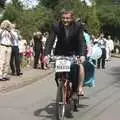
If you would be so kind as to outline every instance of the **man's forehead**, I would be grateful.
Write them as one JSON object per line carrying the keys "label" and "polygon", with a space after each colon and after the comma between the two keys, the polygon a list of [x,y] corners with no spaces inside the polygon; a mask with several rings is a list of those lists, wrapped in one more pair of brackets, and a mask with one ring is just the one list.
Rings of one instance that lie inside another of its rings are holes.
{"label": "man's forehead", "polygon": [[62,17],[63,16],[72,17],[72,13],[63,13]]}

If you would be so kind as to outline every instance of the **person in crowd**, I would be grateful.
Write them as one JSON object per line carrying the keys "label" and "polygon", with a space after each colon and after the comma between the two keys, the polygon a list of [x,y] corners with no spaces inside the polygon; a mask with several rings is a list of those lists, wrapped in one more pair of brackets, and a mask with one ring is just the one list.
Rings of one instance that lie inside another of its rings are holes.
{"label": "person in crowd", "polygon": [[19,38],[19,48],[20,62],[20,66],[23,66],[23,62],[25,58],[25,54],[27,43],[28,42],[24,39],[23,38],[22,36],[19,36],[20,40]]}
{"label": "person in crowd", "polygon": [[33,58],[33,47],[32,47],[29,45],[27,45],[25,53],[25,60],[27,61],[27,65],[28,67],[32,64]]}
{"label": "person in crowd", "polygon": [[82,76],[80,73],[80,78],[82,79],[83,83],[83,85],[79,88],[82,88],[81,95],[84,95],[83,86],[86,87],[91,87],[95,86],[95,65],[93,64],[95,64],[93,59],[91,57],[92,53],[93,41],[91,38],[90,34],[87,29],[84,29],[84,34],[83,32],[86,44],[86,48],[87,46],[86,51],[86,60],[83,65],[82,67],[81,65],[83,73]]}
{"label": "person in crowd", "polygon": [[97,42],[98,41],[94,41],[95,37],[92,35],[91,37],[90,34],[86,31],[85,30],[86,35],[84,35],[85,37],[86,42],[87,46],[87,56],[86,54],[87,59],[84,64],[84,72],[85,74],[83,86],[86,87],[94,87],[96,82],[95,75],[95,70],[97,58],[98,59],[101,57],[102,53],[102,51],[100,47],[98,47]]}
{"label": "person in crowd", "polygon": [[0,28],[0,81],[9,80],[11,79],[8,77],[9,66],[11,54],[11,50],[14,43],[14,34],[12,32],[12,24],[9,20],[5,20],[1,23]]}
{"label": "person in crowd", "polygon": [[86,46],[87,47],[86,50],[86,55],[88,58],[91,54],[91,45],[92,41],[91,43],[91,37],[87,29],[84,29],[84,33],[83,34],[85,38]]}
{"label": "person in crowd", "polygon": [[35,69],[38,68],[38,65],[40,59],[41,64],[41,68],[44,69],[44,65],[42,61],[42,57],[40,57],[41,53],[43,52],[42,39],[42,33],[40,32],[36,32],[34,35],[34,39],[33,37],[34,41],[33,47],[34,53],[34,67]]}
{"label": "person in crowd", "polygon": [[43,49],[41,56],[42,68],[44,69],[48,69],[49,68],[48,65],[49,64],[48,61],[44,61],[44,55],[45,49],[45,45],[49,35],[46,31],[43,35],[42,39],[42,43]]}
{"label": "person in crowd", "polygon": [[47,38],[45,32],[42,37],[42,39],[43,49],[45,49],[45,46]]}
{"label": "person in crowd", "polygon": [[91,39],[93,44],[99,43],[98,42],[98,36],[97,35],[95,36],[96,35],[91,35]]}
{"label": "person in crowd", "polygon": [[12,70],[12,75],[16,75],[19,76],[23,74],[22,72],[21,74],[20,63],[19,49],[19,41],[20,37],[19,39],[19,34],[16,28],[16,24],[13,24],[13,27],[12,32],[14,36],[14,38],[12,46],[11,58],[10,62],[11,72]]}
{"label": "person in crowd", "polygon": [[106,47],[106,59],[107,61],[111,60],[111,53],[114,49],[114,45],[113,40],[112,40],[110,35],[108,35]]}
{"label": "person in crowd", "polygon": [[102,55],[99,59],[98,58],[97,65],[98,70],[101,66],[103,70],[104,68],[105,70],[105,66],[106,52],[106,42],[107,42],[105,38],[104,39],[104,35],[105,34],[101,33],[99,38],[98,39],[98,45],[102,50]]}

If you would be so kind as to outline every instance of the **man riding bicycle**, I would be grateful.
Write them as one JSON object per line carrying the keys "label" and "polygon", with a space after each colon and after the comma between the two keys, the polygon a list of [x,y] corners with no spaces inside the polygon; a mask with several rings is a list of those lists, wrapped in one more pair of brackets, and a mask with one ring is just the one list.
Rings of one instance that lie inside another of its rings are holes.
{"label": "man riding bicycle", "polygon": [[[61,18],[60,22],[53,25],[52,28],[50,35],[47,41],[46,40],[46,45],[45,56],[50,55],[54,43],[57,36],[57,41],[54,53],[55,56],[72,56],[74,55],[79,57],[80,64],[81,62],[82,64],[85,60],[86,46],[85,41],[83,36],[83,32],[82,28],[79,23],[75,22],[73,15],[73,12],[71,11],[64,11],[63,13],[62,11]],[[80,86],[82,86],[83,82],[84,81],[80,81]],[[47,57],[44,58],[47,59]],[[76,88],[78,86],[77,84]],[[82,75],[81,73],[79,74]],[[79,71],[81,72],[81,70]]]}

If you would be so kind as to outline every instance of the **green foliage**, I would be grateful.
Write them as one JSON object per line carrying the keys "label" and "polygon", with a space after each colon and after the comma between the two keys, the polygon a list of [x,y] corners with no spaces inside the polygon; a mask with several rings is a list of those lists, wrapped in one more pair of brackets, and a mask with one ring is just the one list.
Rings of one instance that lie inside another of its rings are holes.
{"label": "green foliage", "polygon": [[21,16],[17,19],[17,23],[19,27],[20,31],[22,31],[22,35],[29,41],[33,35],[33,33],[40,30],[40,31],[43,30],[43,27],[44,27],[44,30],[48,31],[47,30],[49,29],[50,26],[49,25],[47,26],[48,28],[46,28],[45,29],[46,24],[51,24],[51,23],[53,19],[53,17],[50,10],[49,11],[44,8],[38,8],[34,10],[27,10],[23,12]]}
{"label": "green foliage", "polygon": [[58,3],[60,0],[38,0],[40,1],[40,5],[43,5],[44,7],[54,9],[54,8]]}
{"label": "green foliage", "polygon": [[[120,4],[115,4],[117,3],[113,2],[113,0],[97,0],[96,1],[97,15],[101,24],[100,27],[101,25],[101,30],[110,34],[114,37],[118,37],[120,38],[119,32],[120,30]],[[116,0],[114,0],[114,1],[118,1]]]}
{"label": "green foliage", "polygon": [[98,34],[100,29],[100,22],[98,18],[96,8],[93,6],[92,8],[88,8],[89,10],[88,11],[88,15],[85,17],[87,17],[86,20],[87,18],[87,23],[90,30],[91,34]]}
{"label": "green foliage", "polygon": [[21,15],[23,7],[21,2],[18,1],[20,0],[12,0],[12,4],[8,4],[10,5],[6,6],[5,11],[3,18],[4,19],[9,19],[10,21],[14,21]]}
{"label": "green foliage", "polygon": [[56,9],[55,12],[55,16],[58,17],[59,17],[60,14],[58,14],[60,10],[64,9],[63,8],[68,10],[72,10],[74,12],[75,18],[75,19],[77,18],[81,18],[83,19],[83,23],[84,21],[88,26],[89,31],[94,34],[98,33],[100,26],[100,24],[96,13],[96,9],[93,5],[93,7],[88,7],[84,4],[83,4],[78,0],[73,0],[75,1],[71,0],[63,0],[54,8]]}
{"label": "green foliage", "polygon": [[51,10],[49,10],[43,7],[39,6],[39,7],[35,9],[25,10],[22,8],[24,7],[20,5],[22,4],[17,4],[15,0],[15,3],[11,4],[7,6],[4,14],[3,19],[8,19],[12,22],[15,22],[16,23],[18,28],[21,32],[22,36],[28,41],[31,40],[32,36],[33,36],[33,32],[35,32],[39,30],[43,30],[42,28],[44,27],[44,31],[45,30],[48,30],[53,19],[53,16]]}
{"label": "green foliage", "polygon": [[105,7],[107,6],[100,6],[102,7],[98,9],[98,15],[101,22],[101,25],[109,24],[110,25],[116,26],[120,26],[120,8],[112,5],[108,5],[110,6]]}
{"label": "green foliage", "polygon": [[20,0],[12,0],[12,5],[17,9],[22,9],[23,7],[22,1],[21,3]]}
{"label": "green foliage", "polygon": [[31,38],[33,34],[33,32],[35,32],[39,30],[44,31],[49,31],[50,26],[52,23],[54,21],[60,17],[59,11],[63,9],[71,10],[73,11],[75,15],[75,19],[78,18],[83,18],[84,20],[87,24],[90,32],[94,34],[95,34],[99,31],[100,25],[96,12],[96,8],[94,7],[92,7],[90,8],[81,3],[79,0],[46,0],[40,0],[40,4],[35,8],[34,9],[30,9],[26,10],[22,8],[24,8],[19,0],[12,0],[13,2],[13,4],[8,5],[6,8],[4,15],[4,19],[8,19],[13,22],[15,22],[20,30],[23,37],[29,41]]}
{"label": "green foliage", "polygon": [[4,14],[3,19],[9,19],[11,21],[15,21],[21,14],[21,12],[13,6],[11,5],[9,5],[6,9]]}
{"label": "green foliage", "polygon": [[113,2],[112,1],[114,0],[95,0],[97,6],[106,5],[112,4]]}
{"label": "green foliage", "polygon": [[27,10],[23,9],[23,6],[19,0],[12,0],[13,2],[13,4],[8,5],[5,10],[4,17],[4,19],[8,19],[13,22],[16,22],[22,34],[27,40],[31,39],[33,32],[40,30],[43,31],[48,31],[53,21],[58,20],[59,17],[60,19],[60,13],[59,15],[60,10],[64,9],[71,10],[73,11],[75,15],[75,19],[78,18],[82,18],[84,21],[88,26],[89,31],[94,34],[98,33],[100,28],[102,28],[105,26],[111,26],[111,28],[120,28],[120,9],[119,5],[113,4],[112,0],[93,0],[93,3],[96,2],[96,5],[92,6],[93,7],[88,7],[84,4],[79,1],[81,0],[38,0],[40,1],[38,6],[36,8]]}

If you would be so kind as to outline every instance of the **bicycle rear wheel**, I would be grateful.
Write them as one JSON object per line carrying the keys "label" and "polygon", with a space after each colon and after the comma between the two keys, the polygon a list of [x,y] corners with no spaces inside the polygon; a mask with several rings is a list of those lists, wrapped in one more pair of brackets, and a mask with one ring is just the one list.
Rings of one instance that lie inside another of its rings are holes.
{"label": "bicycle rear wheel", "polygon": [[65,108],[64,95],[64,82],[62,81],[61,80],[57,90],[56,103],[56,116],[57,120],[64,120]]}

